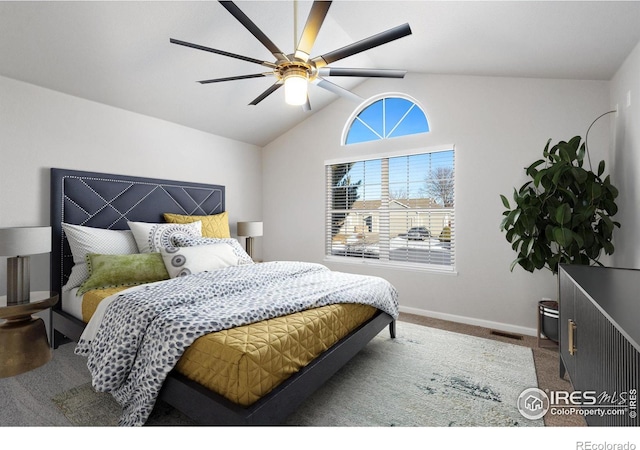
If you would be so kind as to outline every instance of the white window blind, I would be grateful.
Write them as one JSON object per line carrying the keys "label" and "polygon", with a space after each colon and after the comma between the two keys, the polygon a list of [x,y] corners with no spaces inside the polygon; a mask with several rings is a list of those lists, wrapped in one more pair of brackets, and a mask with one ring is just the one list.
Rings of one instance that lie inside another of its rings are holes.
{"label": "white window blind", "polygon": [[428,267],[443,270],[453,270],[455,263],[455,170],[454,149],[449,149],[374,159],[356,160],[326,165],[327,190],[326,237],[326,256],[405,266]]}

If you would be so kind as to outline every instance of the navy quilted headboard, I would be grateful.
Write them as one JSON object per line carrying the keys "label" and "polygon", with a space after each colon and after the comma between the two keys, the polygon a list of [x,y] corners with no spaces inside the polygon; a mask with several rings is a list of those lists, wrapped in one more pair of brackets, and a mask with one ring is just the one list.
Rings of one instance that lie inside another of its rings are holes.
{"label": "navy quilted headboard", "polygon": [[217,214],[225,211],[225,186],[118,175],[51,168],[50,212],[52,232],[51,275],[51,291],[60,292],[70,273],[73,261],[69,246],[64,235],[61,224],[66,223],[106,229],[128,229],[127,221],[134,221],[158,223],[163,222],[163,213],[171,213],[189,215],[206,215]]}

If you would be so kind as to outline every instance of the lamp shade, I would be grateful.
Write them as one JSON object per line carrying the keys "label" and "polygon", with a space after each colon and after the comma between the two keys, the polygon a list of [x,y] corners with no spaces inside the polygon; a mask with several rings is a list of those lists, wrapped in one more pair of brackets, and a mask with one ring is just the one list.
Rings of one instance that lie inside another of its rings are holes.
{"label": "lamp shade", "polygon": [[51,252],[51,227],[17,227],[13,228],[0,228],[0,256],[24,256],[36,254],[47,253]]}
{"label": "lamp shade", "polygon": [[257,237],[263,235],[263,223],[254,221],[252,222],[237,222],[237,235],[241,237]]}

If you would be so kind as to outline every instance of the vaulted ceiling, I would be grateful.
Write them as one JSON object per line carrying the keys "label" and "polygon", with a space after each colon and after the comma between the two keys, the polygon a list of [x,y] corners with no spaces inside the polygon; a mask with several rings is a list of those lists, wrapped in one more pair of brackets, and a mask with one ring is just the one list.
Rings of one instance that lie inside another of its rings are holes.
{"label": "vaulted ceiling", "polygon": [[[170,44],[170,37],[268,61],[275,60],[268,50],[216,1],[73,1],[17,2],[0,1],[0,75],[237,140],[263,146],[339,97],[314,85],[310,89],[311,112],[285,104],[281,89],[256,106],[247,105],[275,81],[271,77],[201,85],[196,80],[264,72],[264,68],[249,62]],[[342,0],[333,2],[313,49],[312,56],[331,51],[408,21],[414,34],[343,60],[332,66],[405,69],[412,73],[609,80],[640,39],[640,1],[582,1],[454,1]],[[237,1],[237,5],[285,52],[293,52],[295,28],[300,33],[312,3],[308,1]],[[331,77],[332,82],[351,90],[367,79]]]}

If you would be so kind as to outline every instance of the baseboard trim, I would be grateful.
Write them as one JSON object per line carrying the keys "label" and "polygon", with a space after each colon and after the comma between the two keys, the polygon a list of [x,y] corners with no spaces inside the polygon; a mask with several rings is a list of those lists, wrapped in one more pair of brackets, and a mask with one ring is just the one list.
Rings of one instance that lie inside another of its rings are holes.
{"label": "baseboard trim", "polygon": [[419,309],[415,308],[400,306],[400,312],[438,319],[486,328],[535,337],[537,333],[537,329],[512,325],[498,322],[490,321],[468,317]]}

